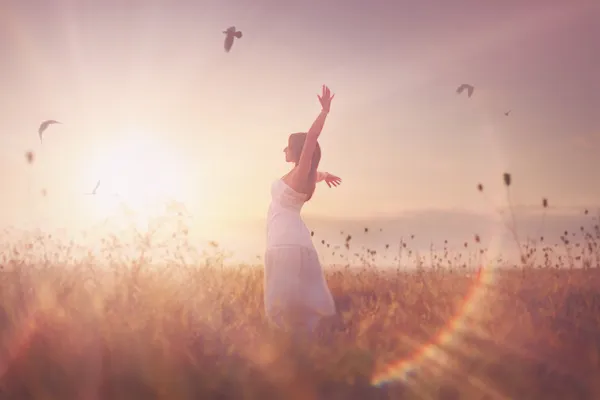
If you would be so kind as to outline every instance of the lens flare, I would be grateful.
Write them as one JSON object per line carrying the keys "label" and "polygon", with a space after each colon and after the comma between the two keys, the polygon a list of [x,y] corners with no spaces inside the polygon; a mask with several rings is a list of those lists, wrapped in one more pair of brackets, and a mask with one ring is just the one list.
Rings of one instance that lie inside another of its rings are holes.
{"label": "lens flare", "polygon": [[[427,343],[418,348],[410,357],[393,362],[381,371],[377,372],[371,379],[371,385],[380,386],[397,381],[405,381],[410,379],[413,373],[426,366],[436,366],[441,364],[441,359],[447,356],[444,349],[459,341],[464,334],[473,332],[475,327],[473,321],[477,320],[478,314],[485,309],[487,289],[493,283],[495,276],[495,269],[489,261],[482,264],[472,285],[456,315]],[[492,239],[490,249],[496,250],[500,249],[501,239],[498,235]]]}

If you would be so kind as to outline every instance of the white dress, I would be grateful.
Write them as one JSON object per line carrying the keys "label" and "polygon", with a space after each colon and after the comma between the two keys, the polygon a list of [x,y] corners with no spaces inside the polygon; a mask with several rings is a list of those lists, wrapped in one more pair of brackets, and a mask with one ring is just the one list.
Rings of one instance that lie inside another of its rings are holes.
{"label": "white dress", "polygon": [[291,318],[295,321],[300,321],[313,330],[320,317],[333,315],[336,311],[333,299],[326,282],[319,259],[308,229],[301,218],[300,213],[308,195],[296,192],[280,178],[272,184],[271,191],[272,198],[267,217],[267,247],[265,256],[264,297],[266,315],[272,322],[281,327],[283,323]]}

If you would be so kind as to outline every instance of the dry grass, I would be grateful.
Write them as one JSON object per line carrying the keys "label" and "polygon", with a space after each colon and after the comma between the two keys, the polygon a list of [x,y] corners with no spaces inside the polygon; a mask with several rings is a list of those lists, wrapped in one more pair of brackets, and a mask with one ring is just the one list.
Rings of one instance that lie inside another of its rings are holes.
{"label": "dry grass", "polygon": [[[600,394],[595,381],[600,374],[600,275],[597,269],[526,269],[498,271],[488,283],[472,274],[441,269],[412,272],[350,269],[328,273],[329,285],[334,293],[343,323],[323,328],[318,342],[288,345],[285,338],[265,326],[262,302],[262,270],[256,267],[224,268],[210,264],[192,268],[173,264],[164,269],[150,269],[134,263],[97,270],[84,264],[67,268],[52,264],[10,264],[0,275],[0,331],[2,347],[0,361],[4,398],[78,398],[95,393],[101,398],[338,398],[434,398],[454,387],[463,398],[580,398]],[[373,374],[389,364],[415,356],[462,312],[474,287],[486,291],[467,320],[439,350],[448,357],[415,360],[416,375],[411,381],[375,388],[368,383]]]}
{"label": "dry grass", "polygon": [[[49,238],[31,238],[4,247],[0,280],[0,399],[231,399],[413,399],[573,399],[600,398],[600,276],[599,253],[600,231],[581,232],[579,241],[562,242],[570,257],[557,259],[550,248],[530,244],[523,246],[523,264],[516,268],[498,269],[492,273],[451,263],[457,255],[411,271],[366,267],[328,270],[327,278],[340,314],[331,321],[324,321],[315,340],[294,340],[269,328],[264,319],[262,273],[260,266],[225,267],[217,243],[192,262],[186,251],[185,230],[175,223],[177,233],[163,236],[162,243],[170,243],[168,265],[158,268],[145,262],[149,249],[161,247],[155,239],[142,235],[126,256],[120,256],[123,247],[115,237],[103,240],[103,265],[90,254],[76,259],[74,244],[62,245]],[[371,385],[372,378],[394,364],[413,367],[407,378],[380,386]],[[368,261],[373,255],[371,249],[361,257]]]}

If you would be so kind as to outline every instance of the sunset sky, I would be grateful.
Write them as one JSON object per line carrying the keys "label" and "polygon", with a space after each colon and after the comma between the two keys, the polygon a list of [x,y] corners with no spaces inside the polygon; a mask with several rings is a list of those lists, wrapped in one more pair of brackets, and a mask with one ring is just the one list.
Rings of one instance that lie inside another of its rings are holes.
{"label": "sunset sky", "polygon": [[[321,188],[304,210],[309,219],[366,220],[376,218],[398,218],[406,213],[491,213],[491,208],[475,188],[482,181],[491,200],[499,204],[505,200],[501,177],[506,170],[513,174],[512,197],[517,205],[536,205],[546,196],[558,213],[599,204],[600,189],[600,3],[593,0],[557,1],[399,1],[149,0],[3,0],[0,11],[0,105],[1,225],[82,226],[107,217],[113,210],[116,191],[138,208],[147,211],[148,202],[162,196],[181,200],[204,228],[218,233],[236,222],[261,224],[268,208],[270,183],[286,172],[283,150],[289,133],[307,130],[320,110],[316,95],[324,83],[337,95],[320,141],[323,150],[322,169],[341,176],[344,183],[336,189]],[[234,24],[244,35],[227,54],[223,49],[223,30]],[[42,146],[36,130],[44,119],[56,119],[64,124],[49,126]],[[461,82],[476,86],[472,99],[454,92]],[[25,151],[35,151],[36,159],[32,167],[25,162]],[[99,196],[85,196],[101,178]]]}

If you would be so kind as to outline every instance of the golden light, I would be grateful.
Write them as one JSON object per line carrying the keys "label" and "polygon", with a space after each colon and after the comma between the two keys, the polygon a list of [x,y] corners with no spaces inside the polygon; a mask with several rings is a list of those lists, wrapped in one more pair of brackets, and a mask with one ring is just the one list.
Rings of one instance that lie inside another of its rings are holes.
{"label": "golden light", "polygon": [[186,196],[184,181],[185,171],[183,164],[173,148],[168,142],[156,135],[146,132],[134,131],[118,137],[99,151],[90,164],[90,172],[86,174],[89,178],[89,188],[86,192],[90,193],[99,179],[101,183],[95,195],[90,195],[93,213],[98,217],[104,218],[114,215],[124,208],[131,210],[135,215],[137,222],[145,224],[149,218],[163,211],[165,203],[170,200],[184,201]]}

